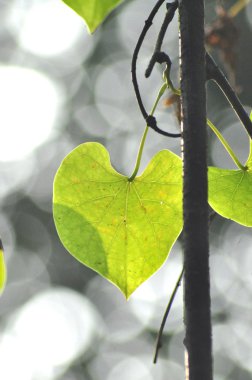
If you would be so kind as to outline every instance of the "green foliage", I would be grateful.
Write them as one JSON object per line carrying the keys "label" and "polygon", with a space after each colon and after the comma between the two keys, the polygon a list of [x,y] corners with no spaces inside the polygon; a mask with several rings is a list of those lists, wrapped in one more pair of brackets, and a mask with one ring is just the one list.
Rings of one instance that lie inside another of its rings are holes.
{"label": "green foliage", "polygon": [[154,156],[141,176],[136,177],[133,181],[117,172],[112,168],[107,150],[101,145],[97,143],[85,143],[73,150],[63,161],[55,177],[53,208],[55,224],[60,238],[67,250],[82,263],[99,273],[117,286],[124,294],[128,298],[136,288],[154,273],[165,261],[171,248],[182,230],[182,179],[181,175],[182,167],[180,158],[168,150],[161,151]]}
{"label": "green foliage", "polygon": [[6,279],[6,271],[4,259],[4,254],[2,244],[0,239],[0,294],[3,290],[5,285]]}
{"label": "green foliage", "polygon": [[248,227],[252,227],[252,143],[250,140],[250,153],[247,161],[244,170],[228,170],[214,167],[210,167],[208,172],[209,188],[209,203],[216,212],[224,217],[232,220]]}
{"label": "green foliage", "polygon": [[93,33],[96,29],[104,20],[113,9],[120,4],[124,0],[64,0],[62,1],[71,8],[84,19],[85,22],[90,33]]}

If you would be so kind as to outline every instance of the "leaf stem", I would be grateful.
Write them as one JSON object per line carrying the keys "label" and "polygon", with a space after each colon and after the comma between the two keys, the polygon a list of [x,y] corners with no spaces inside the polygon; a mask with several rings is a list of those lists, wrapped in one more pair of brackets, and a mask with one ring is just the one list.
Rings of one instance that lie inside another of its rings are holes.
{"label": "leaf stem", "polygon": [[[132,174],[129,178],[128,180],[131,182],[134,180],[138,173],[141,161],[143,150],[148,132],[149,128],[148,125],[146,125],[141,141],[139,149],[135,166],[134,170]],[[152,116],[153,115],[155,111],[157,106],[160,99],[164,93],[167,87],[167,85],[165,82],[160,89],[154,104],[151,111],[150,115]]]}
{"label": "leaf stem", "polygon": [[167,67],[163,74],[163,78],[167,85],[167,89],[168,87],[172,92],[172,93],[176,95],[181,96],[181,90],[174,87],[173,83],[170,77],[170,67],[167,66]]}
{"label": "leaf stem", "polygon": [[208,118],[207,120],[207,124],[212,130],[216,135],[223,145],[238,168],[244,171],[246,170],[246,167],[242,165],[237,157],[230,146],[226,140],[218,130]]}
{"label": "leaf stem", "polygon": [[[207,119],[207,124],[212,130],[221,142],[238,168],[244,171],[247,170],[246,166],[243,166],[228,143],[222,135],[209,119]],[[181,94],[181,90],[174,87],[172,82],[168,71],[165,71],[164,74],[168,89],[169,87],[173,93],[180,96]]]}
{"label": "leaf stem", "polygon": [[228,11],[228,13],[229,17],[233,18],[237,16],[243,9],[244,8],[250,3],[250,0],[238,0]]}

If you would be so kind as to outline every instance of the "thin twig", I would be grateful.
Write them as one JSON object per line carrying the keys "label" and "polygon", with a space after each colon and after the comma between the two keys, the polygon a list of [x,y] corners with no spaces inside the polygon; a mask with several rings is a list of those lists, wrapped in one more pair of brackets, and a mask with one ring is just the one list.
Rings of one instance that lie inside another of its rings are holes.
{"label": "thin twig", "polygon": [[160,129],[157,125],[156,118],[152,115],[148,115],[148,114],[143,104],[139,89],[136,72],[136,67],[138,55],[145,37],[148,31],[152,24],[154,18],[159,9],[165,0],[159,0],[154,7],[151,12],[145,23],[144,27],[137,42],[132,58],[131,70],[132,74],[132,80],[137,100],[142,114],[146,122],[148,127],[152,128],[155,131],[162,135],[175,138],[181,137],[181,134],[176,134],[164,131]]}
{"label": "thin twig", "polygon": [[174,1],[174,3],[168,3],[166,4],[167,8],[166,14],[157,39],[155,47],[154,52],[151,58],[148,66],[145,73],[146,79],[150,76],[156,62],[157,62],[156,58],[157,54],[155,53],[160,52],[161,52],[162,43],[168,27],[174,16],[176,9],[177,11],[178,5],[178,1]]}
{"label": "thin twig", "polygon": [[138,55],[145,37],[148,31],[152,24],[153,20],[159,9],[161,7],[165,0],[159,0],[154,7],[151,12],[149,16],[145,22],[145,24],[137,42],[136,46],[133,53],[131,67],[132,76],[132,80],[135,92],[140,109],[142,114],[145,119],[148,117],[148,113],[146,111],[142,101],[141,97],[137,80],[136,70],[136,66]]}
{"label": "thin twig", "polygon": [[[157,337],[155,349],[154,358],[153,362],[156,364],[158,359],[159,350],[162,346],[161,342],[164,328],[170,311],[178,289],[181,284],[184,272],[184,268],[183,268],[180,274],[168,304],[164,314]],[[213,209],[211,209],[209,205],[209,228],[217,214]]]}
{"label": "thin twig", "polygon": [[248,115],[234,91],[226,78],[224,74],[214,61],[210,54],[206,52],[206,62],[207,80],[214,80],[220,88],[229,102],[232,108],[233,108],[241,122],[245,128],[251,139],[252,139],[252,123]]}
{"label": "thin twig", "polygon": [[157,339],[153,362],[156,364],[158,357],[159,350],[162,346],[161,340],[162,340],[163,331],[171,308],[177,292],[179,287],[180,287],[182,279],[184,272],[184,268],[182,268],[182,270],[179,276],[177,281],[170,299],[163,317],[158,334]]}

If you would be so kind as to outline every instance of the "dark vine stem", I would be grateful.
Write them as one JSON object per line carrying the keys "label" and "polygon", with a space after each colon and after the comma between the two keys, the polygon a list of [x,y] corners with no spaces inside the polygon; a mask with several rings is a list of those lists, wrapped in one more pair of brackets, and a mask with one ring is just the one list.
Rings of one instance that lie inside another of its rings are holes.
{"label": "dark vine stem", "polygon": [[131,66],[132,78],[134,89],[140,110],[146,122],[148,127],[152,128],[155,131],[165,136],[176,138],[181,136],[181,134],[176,134],[164,131],[160,129],[157,125],[156,118],[152,115],[148,115],[148,114],[143,104],[139,89],[137,78],[136,70],[137,58],[143,42],[148,31],[152,24],[153,20],[159,9],[161,7],[165,0],[159,0],[154,7],[146,21],[142,31],[140,35],[133,53]]}
{"label": "dark vine stem", "polygon": [[153,22],[153,20],[159,9],[161,7],[165,0],[159,0],[154,7],[146,21],[142,31],[139,37],[135,48],[133,53],[131,67],[132,76],[132,80],[137,100],[142,114],[145,119],[148,117],[148,113],[147,113],[142,101],[139,89],[136,72],[136,67],[138,55],[146,35]]}
{"label": "dark vine stem", "polygon": [[224,94],[240,120],[252,140],[252,123],[247,113],[241,103],[239,99],[226,78],[224,74],[217,65],[212,58],[209,53],[206,53],[206,70],[207,80],[214,80],[217,84]]}
{"label": "dark vine stem", "polygon": [[176,283],[173,291],[166,309],[161,323],[159,331],[157,337],[156,346],[154,354],[154,358],[153,361],[155,365],[157,362],[159,350],[162,346],[162,344],[161,342],[164,328],[169,314],[173,303],[176,296],[177,292],[179,288],[180,287],[184,272],[184,267],[183,267],[181,272]]}
{"label": "dark vine stem", "polygon": [[206,108],[206,91],[205,87],[206,77],[204,35],[204,0],[179,0],[180,29],[181,83],[182,118],[183,170],[183,214],[184,224],[183,235],[184,257],[184,301],[185,337],[184,342],[188,356],[189,380],[212,380],[212,350],[211,327],[210,292],[209,265],[208,219],[208,206],[207,153]]}
{"label": "dark vine stem", "polygon": [[155,64],[157,61],[156,57],[158,52],[159,53],[160,53],[163,42],[164,37],[166,33],[168,27],[170,23],[173,19],[176,9],[177,11],[178,5],[178,1],[174,1],[174,3],[167,3],[166,5],[167,9],[165,17],[159,33],[158,36],[155,47],[154,52],[151,58],[148,66],[145,73],[146,79],[150,76]]}

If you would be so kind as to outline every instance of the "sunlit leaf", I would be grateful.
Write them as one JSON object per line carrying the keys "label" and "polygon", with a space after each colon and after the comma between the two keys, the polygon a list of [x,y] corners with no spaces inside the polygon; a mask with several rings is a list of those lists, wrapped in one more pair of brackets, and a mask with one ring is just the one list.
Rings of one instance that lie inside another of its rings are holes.
{"label": "sunlit leaf", "polygon": [[53,207],[55,224],[60,238],[67,250],[82,263],[99,273],[117,286],[124,294],[128,298],[136,288],[154,273],[165,261],[182,228],[182,194],[181,161],[179,157],[167,150],[163,150],[155,155],[142,175],[130,182],[128,178],[118,173],[112,168],[107,150],[101,145],[97,143],[85,143],[73,150],[63,161],[56,175],[54,185],[54,203]]}
{"label": "sunlit leaf", "polygon": [[119,5],[123,0],[63,0],[63,2],[73,9],[77,13],[83,18],[87,26],[90,33],[93,33],[97,27],[101,24],[111,11]]}
{"label": "sunlit leaf", "polygon": [[246,164],[247,170],[232,170],[222,169],[214,167],[210,167],[208,172],[209,188],[209,204],[217,213],[240,224],[250,227],[252,227],[252,143],[250,140],[250,153]]}
{"label": "sunlit leaf", "polygon": [[6,271],[4,259],[4,255],[3,248],[1,240],[0,241],[0,292],[1,294],[3,290],[5,285],[6,279]]}

